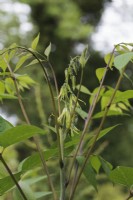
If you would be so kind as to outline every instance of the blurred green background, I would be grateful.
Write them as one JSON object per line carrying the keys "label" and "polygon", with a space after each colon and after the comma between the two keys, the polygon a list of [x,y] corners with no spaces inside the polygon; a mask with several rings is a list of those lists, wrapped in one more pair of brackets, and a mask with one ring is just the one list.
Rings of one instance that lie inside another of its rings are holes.
{"label": "blurred green background", "polygon": [[[125,3],[121,0],[117,1],[105,0],[17,0],[0,0],[0,49],[1,49],[15,42],[23,46],[29,46],[34,37],[40,32],[40,40],[38,50],[42,53],[51,41],[52,45],[52,52],[50,58],[57,77],[59,88],[63,84],[64,78],[64,70],[68,65],[71,57],[81,53],[85,46],[89,45],[90,58],[87,64],[85,71],[84,80],[83,84],[87,86],[92,91],[99,84],[95,76],[95,72],[96,68],[105,66],[103,55],[112,49],[114,44],[118,42],[125,42],[129,40],[132,42],[133,37],[129,27],[133,27],[133,15],[132,11],[133,5],[130,0]],[[107,127],[115,124],[116,123],[121,123],[122,125],[118,127],[105,138],[107,145],[102,152],[103,157],[113,164],[113,166],[122,165],[133,166],[132,148],[133,138],[133,127],[132,108],[130,117],[119,117],[109,118],[106,122],[105,126]],[[43,81],[43,75],[39,68],[33,67],[35,68],[26,70],[32,75],[35,80],[40,82],[41,88],[41,92],[38,86],[34,90],[27,91],[23,94],[26,99],[24,102],[32,123],[40,126],[44,123],[46,123],[48,118],[51,113],[51,108],[48,90],[46,85]],[[108,200],[113,199],[117,200],[124,199],[124,192],[123,188],[115,187],[103,180],[100,184],[98,194],[94,194],[94,191],[89,186],[84,188],[84,180],[81,189],[84,200],[89,199],[101,200],[106,199]],[[10,101],[5,101],[1,107],[1,113],[14,123],[19,119],[23,121],[19,107],[16,103]],[[35,95],[43,99],[44,114],[37,116],[37,98],[34,98]],[[105,83],[114,86],[118,73],[115,69],[108,76]],[[17,164],[17,157],[24,157],[27,151],[18,146],[17,145],[15,154],[18,154],[15,161]],[[120,90],[132,89],[132,84],[124,78]],[[130,65],[127,72],[130,77],[133,81],[133,74]],[[88,104],[88,100],[83,95],[83,98]],[[98,122],[94,122],[93,126],[96,127]],[[77,200],[81,198],[81,197],[78,193]],[[115,15],[111,14],[111,8]],[[125,13],[124,18],[123,17],[123,12]],[[123,22],[125,26],[123,29]]]}

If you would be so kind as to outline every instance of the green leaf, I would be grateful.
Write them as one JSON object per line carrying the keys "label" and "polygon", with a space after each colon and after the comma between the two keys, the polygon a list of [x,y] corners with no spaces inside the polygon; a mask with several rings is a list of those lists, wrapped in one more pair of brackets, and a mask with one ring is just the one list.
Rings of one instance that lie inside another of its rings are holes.
{"label": "green leaf", "polygon": [[131,61],[133,57],[133,52],[127,52],[129,53],[125,53],[121,55],[115,57],[114,62],[115,67],[120,71],[130,62],[128,61]]}
{"label": "green leaf", "polygon": [[116,44],[115,48],[118,54],[122,54],[126,52],[125,51],[120,45],[117,46]]}
{"label": "green leaf", "polygon": [[6,63],[3,59],[4,58],[0,58],[0,68],[5,72],[7,68],[7,64]]}
{"label": "green leaf", "polygon": [[[5,177],[1,179],[0,180],[0,196],[7,192],[9,190],[14,187],[15,183],[14,182],[10,176],[6,176],[8,177]],[[20,179],[20,173],[16,173],[18,174],[14,174],[15,177],[18,182]]]}
{"label": "green leaf", "polygon": [[82,53],[79,59],[79,63],[80,63],[82,68],[84,68],[89,58],[88,46],[87,46]]}
{"label": "green leaf", "polygon": [[[130,48],[127,47],[130,46],[127,44],[122,44],[120,45],[116,45],[115,48],[119,54],[123,54],[124,53],[130,52]],[[128,45],[128,46],[127,46],[127,45]]]}
{"label": "green leaf", "polygon": [[84,111],[80,108],[76,108],[76,111],[81,118],[85,120],[87,118],[88,114],[88,113]]}
{"label": "green leaf", "polygon": [[126,45],[122,45],[122,43],[120,46],[122,49],[124,53],[129,52],[130,52],[130,50]]}
{"label": "green leaf", "polygon": [[36,177],[32,178],[34,177],[27,179],[25,179],[26,184],[31,185],[36,183],[45,179],[47,179],[47,176],[38,176]]}
{"label": "green leaf", "polygon": [[107,64],[111,69],[114,62],[114,53],[112,56],[112,53],[109,53],[105,55],[104,59],[106,64]]}
{"label": "green leaf", "polygon": [[[17,49],[18,48],[10,50],[9,56],[9,60],[10,60],[14,57],[15,57]],[[18,46],[16,45],[15,43],[11,45],[10,48],[14,48]]]}
{"label": "green leaf", "polygon": [[121,184],[129,188],[133,185],[133,168],[129,167],[122,166],[118,166],[118,167],[111,171],[110,176],[111,181],[114,183]]}
{"label": "green leaf", "polygon": [[48,195],[52,194],[52,192],[35,192],[34,194],[37,200],[38,199],[39,199]]}
{"label": "green leaf", "polygon": [[25,67],[29,67],[29,66],[37,64],[39,61],[36,59],[35,59],[30,62],[30,63],[25,66]]}
{"label": "green leaf", "polygon": [[101,156],[93,155],[90,157],[90,161],[93,168],[94,168],[97,173],[99,173],[100,168],[102,167],[106,175],[109,176],[110,173],[113,167],[108,161],[104,160]]}
{"label": "green leaf", "polygon": [[[117,111],[109,110],[107,114],[108,117],[112,116],[116,116],[121,115],[121,116],[125,115],[130,116],[126,113],[123,113],[119,111]],[[106,111],[102,111],[97,113],[93,116],[93,119],[97,119],[103,117],[103,116],[105,112]]]}
{"label": "green leaf", "polygon": [[[28,157],[20,163],[18,170],[24,172],[25,172],[39,166],[41,166],[41,162],[40,157],[38,153],[35,153],[35,154]],[[47,160],[54,156],[55,155],[57,155],[58,151],[58,149],[51,149],[43,152],[45,160]]]}
{"label": "green leaf", "polygon": [[27,75],[23,75],[21,76],[17,76],[16,78],[19,82],[19,88],[22,90],[25,88],[29,89],[29,86],[32,86],[37,83],[31,78]]}
{"label": "green leaf", "polygon": [[131,78],[125,73],[124,72],[124,76],[129,80],[133,87],[133,82]]}
{"label": "green leaf", "polygon": [[[95,95],[98,93],[99,87],[95,88],[89,100],[90,104],[92,105],[92,104],[94,100]],[[103,94],[104,94],[105,88],[102,88],[99,95],[97,102],[98,102]]]}
{"label": "green leaf", "polygon": [[36,50],[36,48],[38,44],[40,36],[40,35],[39,33],[33,41],[32,40],[31,48],[34,50]]}
{"label": "green leaf", "polygon": [[47,48],[46,48],[44,53],[49,60],[49,56],[51,51],[51,43],[50,43]]}
{"label": "green leaf", "polygon": [[99,158],[100,157],[96,155],[92,155],[90,158],[90,161],[92,166],[95,170],[98,174],[101,166],[101,163]]}
{"label": "green leaf", "polygon": [[[10,76],[10,72],[0,72],[0,76]],[[3,82],[2,80],[1,82]]]}
{"label": "green leaf", "polygon": [[26,82],[25,83],[30,85],[35,84],[35,81],[27,75],[23,75],[15,77],[18,78],[16,79],[22,82]]}
{"label": "green leaf", "polygon": [[45,127],[49,129],[55,133],[56,133],[56,128],[52,126],[50,126],[46,124],[44,124]]}
{"label": "green leaf", "polygon": [[113,167],[114,166],[110,165],[112,164],[102,158],[103,157],[99,156],[99,159],[101,163],[103,169],[107,176],[109,176],[111,171]]}
{"label": "green leaf", "polygon": [[0,115],[0,134],[5,131],[13,127],[13,125],[2,117]]}
{"label": "green leaf", "polygon": [[91,95],[92,93],[87,89],[89,88],[84,87],[86,86],[81,85],[81,89],[79,84],[78,86],[77,84],[76,89],[79,90],[80,87],[80,91],[80,92]]}
{"label": "green leaf", "polygon": [[29,125],[20,125],[22,126],[18,126],[11,128],[10,129],[5,131],[0,134],[0,145],[5,148],[16,143],[21,142],[37,134],[46,134],[46,131],[38,127]]}
{"label": "green leaf", "polygon": [[7,64],[9,59],[9,56],[7,52],[5,53],[4,54],[4,55],[0,57],[0,68],[3,69],[1,70],[5,72],[7,68]]}
{"label": "green leaf", "polygon": [[13,95],[7,94],[3,93],[5,94],[0,94],[0,98],[5,99],[17,99],[17,97]]}
{"label": "green leaf", "polygon": [[[122,92],[118,90],[117,91],[114,98],[112,105],[110,106],[110,110],[113,109],[114,111],[114,106],[117,108],[117,104],[116,106],[115,104],[119,102],[123,102],[126,106],[130,106],[128,99],[133,98],[133,90],[129,90]],[[110,99],[114,92],[114,89],[110,88],[111,89],[107,91],[101,96],[103,96],[101,100],[101,106],[102,110],[107,106],[110,100]]]}
{"label": "green leaf", "polygon": [[107,106],[111,98],[111,96],[112,96],[114,91],[110,90],[112,91],[108,90],[110,91],[106,91],[103,95],[101,99],[101,110],[104,110]]}
{"label": "green leaf", "polygon": [[[116,116],[121,115],[121,116],[125,115],[129,116],[129,114],[121,112],[118,110],[117,111],[113,110],[109,110],[107,114],[107,116]],[[88,114],[88,113],[84,111],[80,108],[76,108],[76,111],[81,118],[85,120],[87,118]],[[105,112],[106,111],[102,111],[97,113],[93,116],[93,119],[97,119],[103,117],[103,116]]]}
{"label": "green leaf", "polygon": [[72,89],[75,90],[76,84],[76,78],[73,74],[70,78],[72,83]]}
{"label": "green leaf", "polygon": [[2,95],[5,91],[5,85],[1,80],[0,83],[0,95],[2,92]]}
{"label": "green leaf", "polygon": [[96,75],[99,81],[101,81],[102,78],[104,74],[105,68],[100,68],[96,69]]}
{"label": "green leaf", "polygon": [[[100,131],[100,133],[97,139],[97,141],[107,134],[109,132],[119,125],[121,124],[117,124],[117,125],[112,126],[104,129]],[[90,140],[88,145],[92,145],[95,140],[95,134],[94,137]]]}
{"label": "green leaf", "polygon": [[[65,144],[64,144],[66,156],[69,155],[67,154],[72,152],[67,152],[71,150],[71,151],[76,147],[74,146],[78,144],[80,140],[80,136],[81,132],[78,132],[78,134],[75,134],[74,129],[71,134],[72,134],[72,137],[68,139],[68,137],[65,141]],[[92,137],[91,132],[89,135],[88,133],[85,137],[85,140],[87,140],[91,138]]]}
{"label": "green leaf", "polygon": [[13,94],[16,92],[16,87],[15,89],[14,80],[13,82],[12,78],[6,78],[5,81],[5,87],[7,92],[12,95]]}
{"label": "green leaf", "polygon": [[133,43],[124,43],[124,45],[126,45],[133,46]]}
{"label": "green leaf", "polygon": [[29,59],[28,58],[32,57],[31,56],[31,54],[27,54],[23,56],[22,56],[17,63],[17,64],[14,71],[15,73],[24,63],[25,62]]}
{"label": "green leaf", "polygon": [[78,143],[80,139],[80,135],[74,134],[73,138],[72,136],[71,139],[69,141],[65,141],[65,148],[73,147],[74,146]]}
{"label": "green leaf", "polygon": [[133,90],[127,90],[123,92],[116,93],[116,96],[114,102],[116,103],[121,101],[125,103],[126,100],[131,99],[133,98]]}
{"label": "green leaf", "polygon": [[[94,170],[90,163],[91,162],[88,162],[85,167],[83,173],[86,178],[88,181],[95,189],[97,192],[97,183],[95,175],[96,177],[96,175]],[[80,166],[82,166],[85,160],[86,159],[82,156],[78,156],[77,159]]]}

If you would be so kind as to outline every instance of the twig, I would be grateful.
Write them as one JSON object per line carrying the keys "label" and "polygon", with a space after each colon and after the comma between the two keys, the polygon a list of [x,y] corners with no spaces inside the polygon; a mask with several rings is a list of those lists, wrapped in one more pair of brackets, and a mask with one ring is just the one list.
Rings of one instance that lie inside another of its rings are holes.
{"label": "twig", "polygon": [[100,85],[97,93],[94,97],[93,102],[90,108],[89,109],[87,118],[85,123],[84,128],[82,132],[82,134],[78,145],[73,159],[70,169],[70,172],[68,178],[68,183],[69,183],[72,171],[76,158],[81,147],[83,143],[83,140],[85,136],[87,129],[91,121],[92,116],[95,109],[98,98],[103,85],[103,83],[105,79],[107,72],[109,68],[109,65],[110,63],[115,50],[115,48],[114,48],[111,55],[110,59],[105,69],[103,77],[100,83]]}
{"label": "twig", "polygon": [[[45,172],[46,172],[50,186],[53,193],[54,199],[54,200],[58,200],[57,199],[56,193],[54,188],[53,183],[50,176],[46,163],[45,159],[45,155],[43,154],[38,141],[38,137],[36,136],[33,137],[33,138],[37,148],[42,164],[44,171]],[[18,99],[19,104],[21,108],[22,113],[25,119],[26,123],[30,125],[30,121],[27,114],[21,98],[21,97],[18,87],[16,78],[10,66],[5,58],[4,59],[6,63],[10,73],[11,73],[11,76],[14,82],[15,87]]]}
{"label": "twig", "polygon": [[72,195],[70,196],[69,200],[72,200],[74,196],[75,191],[79,182],[81,176],[88,160],[93,150],[96,143],[97,139],[99,136],[101,130],[105,121],[107,114],[112,103],[114,99],[116,93],[118,89],[124,74],[125,68],[124,68],[118,80],[113,94],[112,95],[110,100],[105,110],[104,115],[99,126],[99,128],[98,128],[95,136],[94,141],[91,147],[88,148],[88,151],[84,162],[79,173],[76,184],[75,184]]}
{"label": "twig", "polygon": [[60,102],[59,89],[57,81],[56,76],[51,63],[49,62],[50,67],[54,80],[54,81],[56,92],[58,104],[58,112],[60,116],[61,111]]}
{"label": "twig", "polygon": [[131,199],[133,196],[133,195],[130,194],[126,199],[127,200]]}
{"label": "twig", "polygon": [[56,109],[55,101],[51,85],[49,79],[48,75],[47,74],[46,70],[41,61],[36,54],[36,53],[29,49],[25,47],[19,46],[15,46],[17,47],[10,48],[1,53],[0,55],[4,55],[6,52],[16,49],[20,49],[30,53],[39,63],[42,69],[48,85],[51,97],[53,109],[54,114],[55,118],[55,124],[57,125],[55,125],[57,136],[58,145],[59,149],[59,163],[62,162],[62,155],[61,150],[60,139],[59,130],[58,119],[57,121],[58,115]]}
{"label": "twig", "polygon": [[129,196],[125,199],[127,200],[131,199],[133,196],[133,191],[131,190],[130,189],[130,193]]}
{"label": "twig", "polygon": [[0,155],[0,159],[6,169],[10,176],[13,181],[21,194],[24,200],[28,200],[23,191],[16,179],[12,172],[5,161],[1,153]]}

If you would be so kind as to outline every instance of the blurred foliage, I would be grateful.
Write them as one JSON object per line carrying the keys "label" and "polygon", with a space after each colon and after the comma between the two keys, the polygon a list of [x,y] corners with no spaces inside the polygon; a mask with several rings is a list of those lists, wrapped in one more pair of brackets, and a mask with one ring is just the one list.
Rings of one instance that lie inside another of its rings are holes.
{"label": "blurred foliage", "polygon": [[[33,31],[24,32],[20,28],[21,25],[25,25],[25,20],[20,19],[22,14],[17,13],[9,13],[5,11],[4,15],[2,15],[3,19],[5,18],[5,15],[10,19],[7,24],[1,22],[6,29],[11,26],[14,30],[14,37],[11,32],[7,39],[6,43],[3,39],[3,45],[11,44],[11,42],[15,42],[19,43],[23,45],[27,43],[28,46],[32,39],[32,35],[36,33],[40,32],[40,42],[39,51],[43,51],[44,47],[46,47],[51,40],[52,46],[52,52],[50,59],[56,74],[59,86],[61,86],[64,80],[64,69],[69,65],[70,56],[77,54],[77,44],[84,44],[88,43],[89,36],[92,34],[94,28],[100,19],[104,5],[105,1],[101,0],[90,1],[82,0],[84,1],[58,0],[49,0],[51,1],[44,0],[36,1],[20,0],[21,3],[25,3],[21,5],[23,6],[29,4],[31,10],[29,14],[23,14],[27,18],[27,22],[31,23],[33,27]],[[28,73],[32,74],[32,76],[36,81],[40,83],[41,87],[41,91],[45,91],[45,94],[43,94],[42,99],[44,103],[46,114],[50,113],[49,99],[49,95],[47,91],[45,83],[41,80],[43,79],[42,71],[36,67],[28,69],[26,69]],[[84,80],[88,79],[88,75],[93,76],[95,69],[95,61],[100,59],[97,53],[97,59],[94,55],[94,61],[92,57],[92,62],[89,63],[88,68]],[[32,113],[35,109],[36,102],[34,100],[33,103],[34,110],[27,104],[30,104],[26,97],[25,103],[29,112],[29,114]],[[9,107],[5,107],[10,113],[14,113],[14,105],[8,106]],[[32,122],[39,124],[39,119],[37,119],[35,115],[30,115],[32,118]],[[28,92],[24,96],[30,95],[30,99],[34,99],[34,91]],[[89,88],[94,88],[95,82],[93,78],[89,84]],[[10,16],[14,15],[17,21],[16,25]],[[19,1],[12,1],[13,8],[14,8],[15,3]],[[5,29],[2,29],[4,36],[5,34]],[[18,115],[20,115],[18,109],[17,111]],[[91,51],[91,47],[89,44],[89,48]],[[47,106],[45,106],[45,102],[47,102]],[[22,7],[22,9],[27,9],[24,7]],[[51,76],[51,82],[52,80],[52,74]],[[23,10],[20,11],[23,12]]]}
{"label": "blurred foliage", "polygon": [[[9,1],[5,1],[1,2],[0,11],[0,24],[1,28],[0,33],[1,37],[0,38],[0,49],[4,48],[3,47],[15,42],[16,43],[18,43],[22,45],[26,45],[29,44],[28,41],[31,41],[31,37],[32,37],[34,32],[30,32],[32,26],[29,14],[30,10],[30,8],[28,5],[24,4],[22,4],[22,6],[15,1],[15,2],[13,0]],[[29,30],[26,28],[29,27]],[[25,25],[26,29],[24,27]]]}
{"label": "blurred foliage", "polygon": [[94,200],[101,200],[105,199],[110,200],[114,199],[117,200],[126,199],[127,195],[125,195],[124,190],[123,192],[121,187],[111,185],[106,183],[107,184],[102,184],[99,188],[99,189],[98,193],[96,197],[94,197]]}
{"label": "blurred foliage", "polygon": [[[30,5],[31,10],[26,19],[33,25],[32,31],[22,32],[20,30],[20,21],[17,15],[0,9],[0,24],[1,28],[0,32],[1,36],[0,41],[2,47],[14,42],[25,45],[29,44],[36,33],[40,32],[40,43],[39,50],[42,51],[49,44],[50,40],[52,44],[52,53],[50,59],[51,60],[58,79],[59,86],[62,85],[64,78],[64,73],[63,75],[64,68],[68,66],[70,57],[76,54],[80,46],[89,43],[89,47],[91,54],[87,69],[84,78],[84,85],[85,83],[91,92],[99,82],[94,79],[96,68],[104,66],[104,62],[98,52],[94,52],[91,46],[89,39],[100,19],[104,6],[105,0],[54,0],[20,0],[20,2]],[[131,156],[132,142],[132,119],[128,120],[121,117],[116,117],[115,124],[122,120],[122,126],[117,128],[117,134],[115,129],[112,134],[106,137],[107,143],[109,143],[104,152],[102,153],[104,157],[115,165],[128,163],[126,164],[132,165],[133,161]],[[23,94],[26,107],[31,118],[31,123],[41,125],[46,122],[47,118],[51,113],[50,103],[48,90],[45,83],[43,81],[42,71],[35,66],[31,69],[27,68],[27,73],[31,74],[36,81],[40,83],[41,87],[37,86],[35,91],[32,89]],[[123,198],[123,194],[119,194],[119,189],[116,189],[115,193],[113,189],[109,189],[108,185],[103,185],[100,189],[98,199],[101,200],[105,198],[105,196],[117,199]],[[5,111],[12,113],[16,113],[21,117],[20,111],[18,105],[7,101],[5,104]],[[114,81],[118,74],[114,69],[107,77],[106,82],[114,84]],[[46,113],[40,113],[40,117],[35,116],[41,104],[42,104]],[[122,90],[129,86],[132,87],[130,82],[125,79],[122,83]],[[105,126],[110,126],[113,124],[114,120],[110,117],[107,121]],[[88,104],[88,100],[85,95],[83,98],[87,105]],[[99,123],[98,119],[92,126],[93,128]],[[38,95],[42,101],[41,103],[37,101]],[[53,82],[52,75],[50,76],[52,82]],[[95,198],[90,196],[90,200]],[[39,94],[41,90],[43,94]],[[29,95],[30,100],[27,99]],[[89,76],[89,82],[87,81]],[[88,197],[84,198],[88,200]],[[32,100],[32,106],[31,103],[31,98]]]}
{"label": "blurred foliage", "polygon": [[[54,67],[58,80],[60,86],[63,82],[63,78],[62,74],[65,67],[68,65],[70,56],[75,55],[76,48],[79,43],[84,44],[88,43],[88,39],[93,32],[94,28],[100,19],[104,5],[104,0],[99,0],[101,1],[96,0],[92,2],[93,1],[88,1],[84,0],[80,1],[68,0],[54,0],[46,1],[48,0],[36,1],[31,1],[21,0],[21,2],[28,3],[31,8],[31,16],[37,32],[40,32],[40,50],[44,51],[43,50],[45,45],[47,45],[51,40],[53,54],[51,54],[51,59],[54,63],[53,62]],[[80,52],[83,50],[81,48]]]}

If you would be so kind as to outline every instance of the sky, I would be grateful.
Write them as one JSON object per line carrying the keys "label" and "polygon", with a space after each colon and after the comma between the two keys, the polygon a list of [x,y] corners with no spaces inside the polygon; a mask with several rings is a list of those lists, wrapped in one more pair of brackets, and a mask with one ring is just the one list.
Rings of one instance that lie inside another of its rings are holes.
{"label": "sky", "polygon": [[[0,10],[8,14],[3,18],[3,15],[0,15],[0,20],[4,20],[4,23],[8,23],[6,22],[11,19],[12,14],[16,14],[18,18],[20,24],[19,29],[19,35],[22,31],[23,35],[29,31],[32,31],[33,27],[31,23],[29,22],[29,18],[28,16],[30,12],[30,7],[28,5],[24,4],[16,3],[18,2],[13,3],[12,0],[0,0]],[[11,122],[15,126],[18,121],[18,119],[16,115],[9,115],[0,108],[0,115],[4,118]],[[3,34],[1,28],[0,30],[0,36],[1,34],[0,41],[0,49],[4,48],[3,47],[3,43],[2,45],[3,39]],[[12,34],[15,33],[16,35],[16,31],[15,27],[11,27],[13,28],[9,30],[11,35]],[[4,33],[5,35],[5,32]],[[18,35],[18,32],[17,33]]]}
{"label": "sky", "polygon": [[98,26],[99,27],[96,27],[95,33],[92,35],[91,40],[93,43],[93,48],[105,54],[106,53],[112,50],[112,49],[115,43],[116,44],[122,42],[133,42],[133,0],[113,0],[112,3],[106,3],[105,5],[105,9],[102,15],[102,17]]}
{"label": "sky", "polygon": [[[0,20],[3,27],[0,28],[0,49],[3,49],[4,45],[4,42],[8,41],[8,37],[5,33],[5,31],[4,24],[6,28],[9,25],[8,31],[12,37],[13,36],[19,35],[22,41],[25,42],[25,38],[27,34],[27,33],[31,33],[34,32],[33,30],[33,26],[31,22],[30,21],[30,17],[29,17],[31,9],[30,9],[29,5],[23,3],[15,2],[11,1],[13,0],[0,0]],[[10,27],[10,22],[13,25],[11,26]],[[15,15],[16,19],[14,17]],[[16,25],[17,22],[17,27]],[[14,22],[15,20],[15,24]],[[33,34],[29,34],[31,35]]]}

